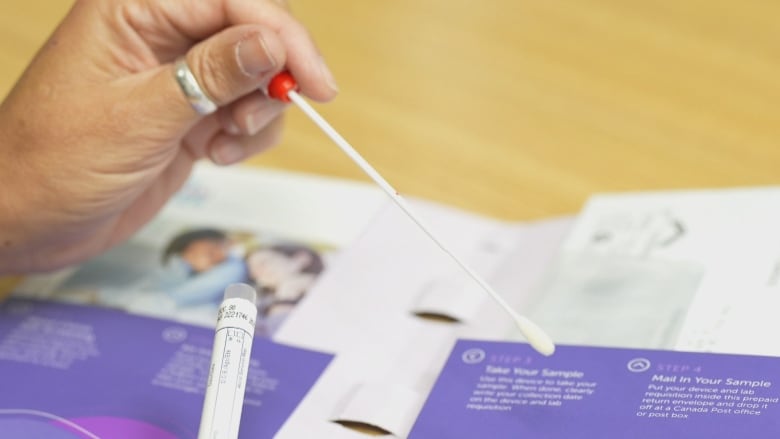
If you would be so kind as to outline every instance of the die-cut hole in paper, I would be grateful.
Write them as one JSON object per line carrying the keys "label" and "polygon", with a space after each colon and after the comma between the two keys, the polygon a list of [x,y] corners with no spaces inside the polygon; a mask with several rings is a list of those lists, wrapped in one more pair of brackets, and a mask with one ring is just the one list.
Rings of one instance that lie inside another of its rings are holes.
{"label": "die-cut hole in paper", "polygon": [[418,312],[413,312],[414,315],[420,318],[432,321],[451,324],[461,323],[461,321],[454,317],[442,313],[423,311]]}
{"label": "die-cut hole in paper", "polygon": [[362,422],[343,420],[334,420],[334,422],[347,428],[372,436],[390,436],[393,434],[377,426]]}

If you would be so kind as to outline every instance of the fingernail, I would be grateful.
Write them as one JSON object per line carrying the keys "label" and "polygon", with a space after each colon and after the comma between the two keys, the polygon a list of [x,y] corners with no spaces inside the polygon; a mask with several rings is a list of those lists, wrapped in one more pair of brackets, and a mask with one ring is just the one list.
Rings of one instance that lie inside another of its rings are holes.
{"label": "fingernail", "polygon": [[236,58],[239,67],[244,74],[250,77],[255,77],[262,73],[276,69],[276,61],[268,50],[267,46],[260,35],[254,35],[241,41],[236,46]]}
{"label": "fingernail", "polygon": [[246,115],[245,120],[246,129],[248,135],[253,136],[259,132],[285,108],[285,104],[276,101],[272,101],[266,101],[251,112]]}
{"label": "fingernail", "polygon": [[320,62],[320,68],[328,86],[335,92],[339,92],[339,88],[332,73],[323,59],[321,57]]}
{"label": "fingernail", "polygon": [[213,154],[212,160],[219,165],[229,165],[237,162],[243,159],[246,153],[244,147],[238,142],[228,141],[217,147]]}

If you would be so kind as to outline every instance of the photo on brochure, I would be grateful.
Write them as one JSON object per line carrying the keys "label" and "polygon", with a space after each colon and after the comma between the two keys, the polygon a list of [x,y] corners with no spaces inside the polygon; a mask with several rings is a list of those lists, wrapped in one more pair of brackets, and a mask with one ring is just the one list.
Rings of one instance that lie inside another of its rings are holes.
{"label": "photo on brochure", "polygon": [[286,239],[263,232],[232,229],[204,224],[189,224],[176,220],[158,218],[136,234],[131,240],[84,264],[59,275],[34,277],[17,288],[16,295],[113,308],[133,313],[206,326],[213,326],[224,291],[229,284],[239,282],[248,283],[256,288],[258,313],[257,335],[271,337],[316,281],[335,253],[335,248],[323,245]]}

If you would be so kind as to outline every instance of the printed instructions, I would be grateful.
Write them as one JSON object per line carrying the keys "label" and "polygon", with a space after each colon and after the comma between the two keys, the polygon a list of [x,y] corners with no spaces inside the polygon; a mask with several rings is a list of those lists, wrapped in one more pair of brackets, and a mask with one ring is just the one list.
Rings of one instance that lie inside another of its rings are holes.
{"label": "printed instructions", "polygon": [[597,382],[589,380],[584,372],[576,370],[561,370],[545,368],[533,368],[526,366],[506,366],[486,365],[484,371],[479,378],[466,406],[470,410],[510,411],[514,408],[520,406],[537,406],[560,407],[566,404],[574,403],[585,400],[596,392]]}
{"label": "printed instructions", "polygon": [[409,435],[410,439],[446,438],[451,439],[469,439],[487,437],[494,439],[543,438],[550,439],[682,439],[697,438],[720,439],[748,438],[755,439],[778,439],[780,432],[780,358],[652,350],[559,345],[553,355],[544,358],[526,344],[507,342],[460,340],[455,346]]}
{"label": "printed instructions", "polygon": [[99,352],[94,331],[91,325],[67,320],[35,316],[31,316],[26,318],[5,336],[0,341],[0,360],[6,360],[64,370],[68,369],[76,362],[99,356]]}
{"label": "printed instructions", "polygon": [[738,416],[757,417],[780,402],[780,393],[772,381],[766,380],[744,379],[737,377],[723,377],[692,375],[651,374],[649,383],[636,413],[638,417],[684,419],[696,416]]}
{"label": "printed instructions", "polygon": [[[152,384],[157,386],[174,389],[190,393],[204,394],[210,367],[211,347],[199,346],[188,343],[183,343],[180,347],[162,368],[153,379]],[[275,391],[278,385],[278,379],[269,376],[268,372],[261,367],[260,362],[256,359],[251,359],[246,385],[245,404],[258,406],[262,405],[262,397],[265,393]]]}

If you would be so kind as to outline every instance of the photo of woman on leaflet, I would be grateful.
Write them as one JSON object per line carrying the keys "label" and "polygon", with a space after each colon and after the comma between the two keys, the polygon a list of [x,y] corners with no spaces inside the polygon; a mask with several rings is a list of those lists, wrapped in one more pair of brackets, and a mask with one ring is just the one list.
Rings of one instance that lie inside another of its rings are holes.
{"label": "photo of woman on leaflet", "polygon": [[308,246],[288,243],[280,243],[258,248],[248,251],[245,259],[249,280],[258,290],[258,322],[257,333],[268,336],[273,334],[292,310],[303,298],[325,267],[322,255]]}
{"label": "photo of woman on leaflet", "polygon": [[15,293],[19,296],[33,296],[120,309],[128,312],[206,326],[214,326],[216,313],[226,287],[232,283],[241,282],[252,284],[258,291],[258,335],[270,337],[309,290],[325,267],[325,260],[335,250],[284,238],[268,233],[158,219],[128,242],[55,278],[46,278],[27,283]]}

